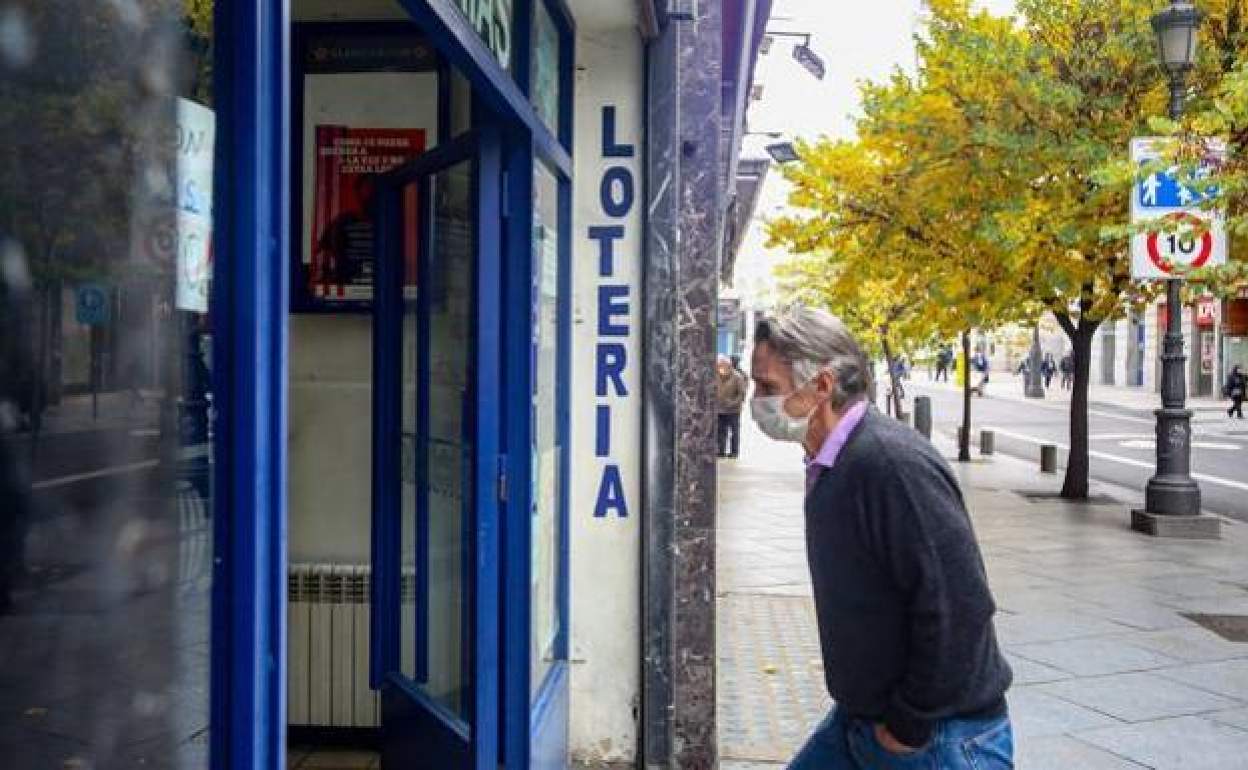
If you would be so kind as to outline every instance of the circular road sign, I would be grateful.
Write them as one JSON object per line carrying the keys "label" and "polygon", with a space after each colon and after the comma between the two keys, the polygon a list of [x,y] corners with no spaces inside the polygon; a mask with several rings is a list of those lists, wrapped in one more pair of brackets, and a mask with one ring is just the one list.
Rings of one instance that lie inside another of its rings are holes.
{"label": "circular road sign", "polygon": [[1213,251],[1214,240],[1211,230],[1206,226],[1203,233],[1196,235],[1203,222],[1201,218],[1189,213],[1181,212],[1166,216],[1167,220],[1180,226],[1169,232],[1154,232],[1149,234],[1147,241],[1147,250],[1150,259],[1158,269],[1171,274],[1182,270],[1202,267],[1209,259]]}

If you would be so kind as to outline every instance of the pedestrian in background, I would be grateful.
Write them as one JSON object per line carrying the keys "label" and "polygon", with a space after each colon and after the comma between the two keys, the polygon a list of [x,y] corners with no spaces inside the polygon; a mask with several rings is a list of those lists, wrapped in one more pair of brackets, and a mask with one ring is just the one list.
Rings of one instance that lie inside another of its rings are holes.
{"label": "pedestrian in background", "polygon": [[735,369],[727,357],[720,356],[717,361],[718,451],[718,458],[735,458],[739,456],[740,436],[740,415],[748,390],[748,383],[744,374]]}
{"label": "pedestrian in background", "polygon": [[1044,382],[1044,387],[1046,390],[1051,387],[1051,381],[1057,369],[1057,365],[1051,352],[1045,352],[1041,370]]}
{"label": "pedestrian in background", "polygon": [[800,308],[761,322],[756,331],[752,375],[757,389],[750,408],[759,427],[773,440],[800,443],[807,453],[805,527],[826,683],[835,707],[789,766],[790,770],[880,770],[918,768],[1001,770],[1013,767],[1013,737],[1005,697],[1013,675],[998,646],[992,619],[995,611],[981,554],[955,476],[938,451],[920,434],[874,409],[869,361],[841,321],[826,312]]}
{"label": "pedestrian in background", "polygon": [[935,380],[948,382],[949,378],[949,371],[953,358],[952,350],[947,345],[943,345],[938,352],[937,357]]}
{"label": "pedestrian in background", "polygon": [[1225,390],[1232,403],[1228,413],[1228,417],[1237,416],[1240,420],[1244,419],[1243,405],[1248,389],[1248,377],[1243,372],[1240,365],[1236,363],[1228,376]]}
{"label": "pedestrian in background", "polygon": [[1068,391],[1073,386],[1074,362],[1072,353],[1066,352],[1062,358],[1059,367],[1061,375],[1061,388]]}
{"label": "pedestrian in background", "polygon": [[986,387],[989,382],[990,376],[990,362],[981,347],[972,358],[971,368],[980,375],[979,383],[972,389],[978,396],[982,397],[986,396]]}

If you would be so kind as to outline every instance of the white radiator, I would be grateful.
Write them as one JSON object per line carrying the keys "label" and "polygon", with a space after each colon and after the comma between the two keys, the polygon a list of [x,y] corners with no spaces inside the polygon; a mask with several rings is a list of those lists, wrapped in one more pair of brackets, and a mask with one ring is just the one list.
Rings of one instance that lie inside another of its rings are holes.
{"label": "white radiator", "polygon": [[288,721],[293,726],[338,727],[376,727],[379,723],[379,697],[369,686],[370,567],[361,565],[295,564],[290,567],[288,579],[289,604]]}

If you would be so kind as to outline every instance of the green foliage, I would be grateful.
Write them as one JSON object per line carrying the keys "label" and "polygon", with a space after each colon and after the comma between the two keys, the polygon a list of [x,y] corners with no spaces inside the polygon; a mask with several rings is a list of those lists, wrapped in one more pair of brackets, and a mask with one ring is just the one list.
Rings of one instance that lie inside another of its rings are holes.
{"label": "green foliage", "polygon": [[[1129,139],[1145,134],[1183,137],[1172,163],[1193,169],[1207,150],[1197,137],[1222,135],[1231,139],[1232,160],[1216,180],[1230,201],[1232,231],[1248,236],[1248,155],[1234,151],[1248,141],[1248,81],[1243,0],[1204,2],[1211,41],[1193,81],[1209,96],[1196,102],[1196,115],[1182,122],[1165,119],[1168,91],[1159,67],[1150,17],[1163,3],[1132,0],[1018,0],[1015,17],[1003,18],[973,9],[969,0],[931,0],[929,23],[918,41],[918,73],[862,86],[863,113],[855,140],[801,145],[799,162],[784,170],[793,187],[792,213],[769,224],[770,240],[791,250],[794,259],[784,272],[795,291],[848,317],[863,315],[866,329],[884,327],[902,339],[920,341],[968,328],[1031,320],[1042,310],[1052,311],[1076,349],[1076,397],[1072,403],[1072,466],[1064,493],[1086,495],[1088,357],[1092,335],[1101,324],[1154,301],[1160,286],[1130,278],[1128,201],[1137,172],[1127,157]],[[1246,276],[1240,264],[1194,275],[1220,288]]]}

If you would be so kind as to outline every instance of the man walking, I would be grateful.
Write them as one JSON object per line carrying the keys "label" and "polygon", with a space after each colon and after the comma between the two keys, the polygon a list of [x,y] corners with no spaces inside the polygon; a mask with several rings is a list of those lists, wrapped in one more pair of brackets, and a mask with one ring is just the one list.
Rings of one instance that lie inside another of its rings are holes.
{"label": "man walking", "polygon": [[937,356],[935,380],[948,382],[949,373],[949,369],[952,359],[952,351],[946,346],[942,346],[938,352]]}
{"label": "man walking", "polygon": [[1061,388],[1064,390],[1070,390],[1073,384],[1074,366],[1074,362],[1072,353],[1068,352],[1062,356],[1059,367],[1061,375]]}
{"label": "man walking", "polygon": [[757,390],[751,406],[754,419],[771,439],[801,443],[808,456],[805,511],[807,548],[828,690],[837,705],[789,766],[790,770],[884,770],[918,768],[1000,770],[1013,767],[1013,736],[1004,696],[1013,676],[999,649],[992,621],[995,608],[978,546],[956,480],[942,457],[921,435],[870,407],[874,395],[866,355],[839,320],[824,311],[800,308],[761,322],[756,331],[752,371]]}
{"label": "man walking", "polygon": [[1228,417],[1237,416],[1240,420],[1244,419],[1243,405],[1248,389],[1248,377],[1243,372],[1240,365],[1236,363],[1228,376],[1226,386],[1226,394],[1233,402],[1228,412]]}
{"label": "man walking", "polygon": [[745,376],[734,368],[728,358],[720,356],[717,361],[718,446],[718,458],[735,458],[739,456],[740,434],[740,414],[747,394],[748,384]]}

